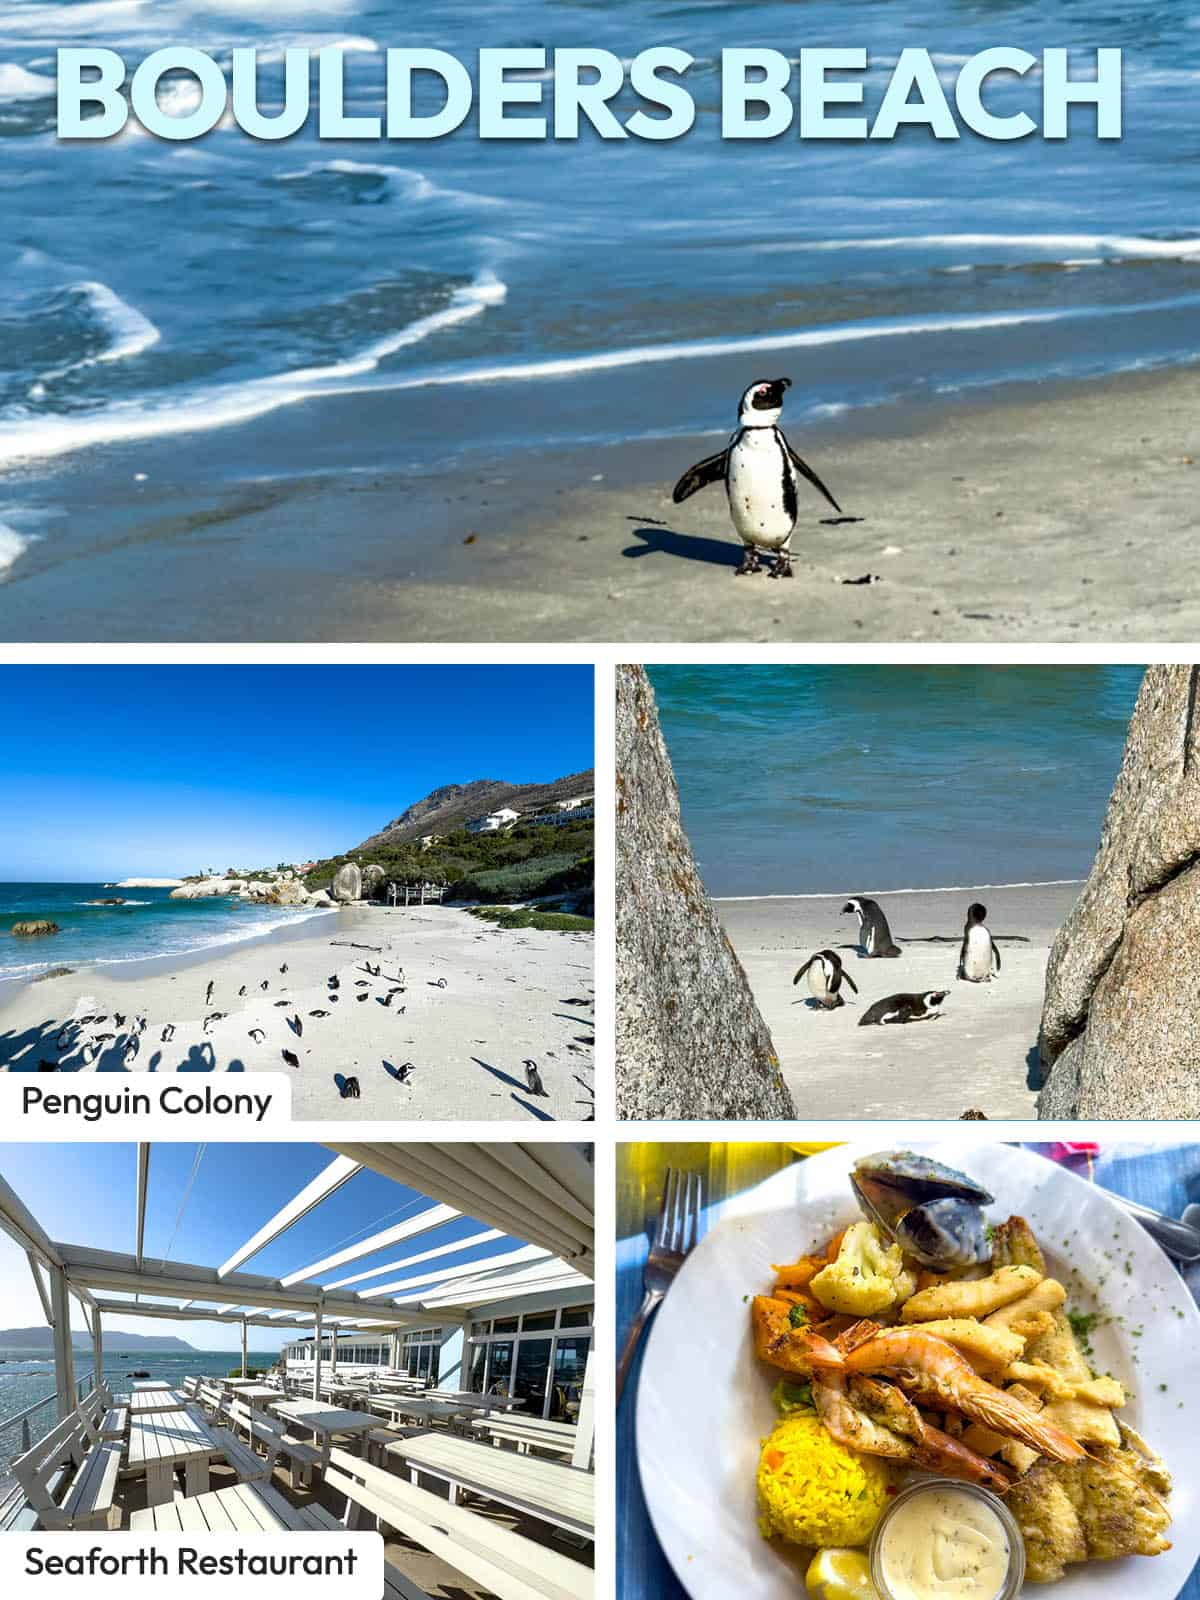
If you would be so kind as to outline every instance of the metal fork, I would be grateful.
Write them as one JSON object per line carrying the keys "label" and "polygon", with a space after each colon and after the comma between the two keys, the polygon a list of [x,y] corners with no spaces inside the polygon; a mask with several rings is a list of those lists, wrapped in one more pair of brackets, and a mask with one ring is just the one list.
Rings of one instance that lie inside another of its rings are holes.
{"label": "metal fork", "polygon": [[644,1273],[645,1295],[626,1339],[616,1371],[616,1400],[619,1404],[628,1372],[649,1319],[657,1309],[687,1256],[698,1240],[700,1215],[703,1203],[702,1178],[696,1173],[684,1173],[668,1168],[654,1236]]}

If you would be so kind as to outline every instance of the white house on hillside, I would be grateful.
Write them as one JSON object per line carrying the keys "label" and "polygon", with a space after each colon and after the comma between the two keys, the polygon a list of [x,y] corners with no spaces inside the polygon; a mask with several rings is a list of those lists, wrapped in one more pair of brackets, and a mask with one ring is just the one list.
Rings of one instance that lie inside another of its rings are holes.
{"label": "white house on hillside", "polygon": [[502,808],[494,812],[468,822],[465,830],[472,833],[480,833],[500,831],[510,827],[520,820],[521,813],[509,808]]}

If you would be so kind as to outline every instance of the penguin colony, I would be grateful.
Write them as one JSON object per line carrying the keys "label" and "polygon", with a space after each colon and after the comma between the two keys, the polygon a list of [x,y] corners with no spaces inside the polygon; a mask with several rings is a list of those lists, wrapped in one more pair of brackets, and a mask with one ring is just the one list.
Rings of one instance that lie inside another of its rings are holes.
{"label": "penguin colony", "polygon": [[[986,923],[986,907],[976,902],[969,907],[963,931],[956,974],[959,981],[979,983],[991,981],[1001,970],[1000,951]],[[814,1010],[835,1010],[847,1003],[841,989],[845,984],[857,995],[859,990],[835,951],[823,948],[803,963],[793,977],[793,987],[806,977]],[[859,1026],[905,1024],[938,1018],[949,991],[936,990],[919,993],[897,992],[871,1004],[860,1019]],[[886,916],[876,900],[863,896],[854,896],[843,905],[841,914],[857,916],[859,929],[859,946],[862,959],[897,959],[903,954],[892,935]]]}

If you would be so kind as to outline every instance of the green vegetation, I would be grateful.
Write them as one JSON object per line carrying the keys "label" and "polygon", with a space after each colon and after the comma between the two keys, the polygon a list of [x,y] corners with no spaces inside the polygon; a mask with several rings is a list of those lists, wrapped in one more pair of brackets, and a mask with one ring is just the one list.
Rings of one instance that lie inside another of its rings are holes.
{"label": "green vegetation", "polygon": [[[265,1369],[248,1366],[245,1375],[248,1378],[257,1378],[265,1376]],[[240,1364],[229,1370],[227,1376],[230,1378],[240,1378],[243,1376]]]}
{"label": "green vegetation", "polygon": [[558,826],[521,825],[499,833],[473,834],[461,828],[445,835],[427,850],[416,840],[342,855],[317,863],[303,881],[311,891],[329,887],[339,867],[351,860],[363,868],[377,863],[385,873],[374,889],[377,898],[385,898],[387,882],[445,881],[450,886],[449,899],[501,903],[567,893],[590,895],[594,873],[594,829],[590,819]]}
{"label": "green vegetation", "polygon": [[589,917],[532,908],[511,908],[495,906],[478,906],[472,908],[472,915],[506,929],[532,928],[540,930],[563,931],[590,931],[594,929],[594,920]]}

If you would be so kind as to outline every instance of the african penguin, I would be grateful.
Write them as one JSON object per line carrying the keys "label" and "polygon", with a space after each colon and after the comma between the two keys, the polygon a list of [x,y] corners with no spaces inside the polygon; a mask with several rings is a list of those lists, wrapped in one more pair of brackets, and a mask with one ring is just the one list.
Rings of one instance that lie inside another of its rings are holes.
{"label": "african penguin", "polygon": [[985,924],[986,907],[979,903],[974,903],[969,907],[964,928],[957,974],[958,979],[974,982],[989,982],[993,975],[993,965],[997,975],[1001,969],[1000,951]]}
{"label": "african penguin", "polygon": [[843,915],[852,913],[858,916],[861,947],[866,958],[898,958],[902,952],[893,940],[886,917],[878,902],[869,898],[857,896],[847,901],[842,910]]}
{"label": "african penguin", "polygon": [[843,968],[841,960],[835,952],[825,949],[812,956],[796,973],[792,983],[794,987],[807,972],[809,992],[820,1008],[834,1009],[846,1003],[840,992],[841,985],[844,980],[857,995],[857,986]]}
{"label": "african penguin", "polygon": [[841,508],[818,476],[795,451],[778,425],[782,410],[784,391],[792,385],[790,379],[757,380],[745,390],[739,406],[738,428],[724,450],[691,466],[674,486],[673,500],[677,505],[711,482],[724,481],[733,525],[745,548],[737,576],[759,571],[759,550],[775,552],[770,577],[791,577],[790,544],[799,512],[798,478],[803,477],[816,488],[840,515]]}
{"label": "african penguin", "polygon": [[942,1014],[940,1009],[947,996],[947,991],[929,991],[922,994],[896,994],[877,1001],[863,1014],[858,1026],[894,1024],[904,1024],[936,1019]]}

